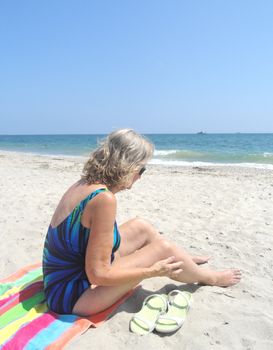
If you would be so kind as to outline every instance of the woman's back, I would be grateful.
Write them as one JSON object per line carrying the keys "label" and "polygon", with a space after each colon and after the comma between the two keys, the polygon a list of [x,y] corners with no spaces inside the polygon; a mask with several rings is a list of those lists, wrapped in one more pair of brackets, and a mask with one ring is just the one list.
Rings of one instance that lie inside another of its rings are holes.
{"label": "woman's back", "polygon": [[[89,195],[98,189],[106,188],[106,186],[98,184],[88,185],[81,180],[74,184],[65,192],[58,205],[52,217],[50,224],[52,227],[56,227],[60,225],[72,212],[77,206],[80,203]],[[84,211],[81,216],[81,223],[86,227],[90,227],[90,216],[87,210]]]}

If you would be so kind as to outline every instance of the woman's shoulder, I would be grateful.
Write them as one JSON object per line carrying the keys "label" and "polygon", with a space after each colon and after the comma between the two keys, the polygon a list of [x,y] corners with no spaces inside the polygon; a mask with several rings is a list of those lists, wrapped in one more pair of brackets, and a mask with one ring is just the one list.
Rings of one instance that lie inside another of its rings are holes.
{"label": "woman's shoulder", "polygon": [[86,214],[92,222],[96,219],[94,218],[99,218],[99,220],[101,220],[105,221],[105,219],[110,217],[115,218],[117,209],[117,203],[115,195],[110,191],[101,191],[93,198],[88,203],[86,207]]}
{"label": "woman's shoulder", "polygon": [[100,192],[93,198],[93,204],[97,206],[116,206],[116,198],[114,194],[110,191],[106,189],[107,190],[102,191],[98,191]]}

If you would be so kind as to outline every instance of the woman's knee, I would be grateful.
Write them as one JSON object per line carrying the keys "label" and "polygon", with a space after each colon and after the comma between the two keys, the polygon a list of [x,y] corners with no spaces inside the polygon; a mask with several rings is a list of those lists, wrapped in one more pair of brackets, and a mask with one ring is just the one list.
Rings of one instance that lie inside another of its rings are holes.
{"label": "woman's knee", "polygon": [[150,226],[149,225],[148,221],[140,217],[136,217],[132,219],[132,223],[138,227],[140,229],[144,229],[148,227],[146,226]]}
{"label": "woman's knee", "polygon": [[175,248],[173,243],[170,242],[164,239],[158,239],[153,242],[155,249],[159,251],[163,259],[171,256],[174,255]]}
{"label": "woman's knee", "polygon": [[145,237],[146,244],[151,243],[153,240],[161,238],[161,237],[159,233],[149,221],[140,217],[137,217],[133,219],[133,224],[137,226],[140,233],[141,232]]}

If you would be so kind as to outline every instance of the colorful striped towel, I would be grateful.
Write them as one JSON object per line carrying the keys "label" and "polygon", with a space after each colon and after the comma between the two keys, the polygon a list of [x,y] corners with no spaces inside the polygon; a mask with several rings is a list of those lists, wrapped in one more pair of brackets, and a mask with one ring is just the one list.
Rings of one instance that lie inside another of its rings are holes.
{"label": "colorful striped towel", "polygon": [[107,319],[117,307],[127,299],[134,291],[133,289],[116,303],[106,310],[88,318],[85,318],[74,315],[60,315],[48,310],[45,300],[43,289],[42,272],[41,263],[27,266],[0,282],[0,348],[4,350],[26,350],[43,349],[52,350],[61,349],[76,336],[82,334],[90,327],[96,327]]}

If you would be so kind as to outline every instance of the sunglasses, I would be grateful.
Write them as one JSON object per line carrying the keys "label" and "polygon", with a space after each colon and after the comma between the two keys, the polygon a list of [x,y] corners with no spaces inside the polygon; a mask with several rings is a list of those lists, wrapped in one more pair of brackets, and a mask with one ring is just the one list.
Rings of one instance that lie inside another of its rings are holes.
{"label": "sunglasses", "polygon": [[147,167],[142,167],[139,172],[140,177],[144,172],[145,172],[146,168]]}

